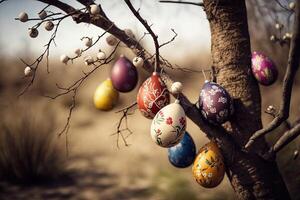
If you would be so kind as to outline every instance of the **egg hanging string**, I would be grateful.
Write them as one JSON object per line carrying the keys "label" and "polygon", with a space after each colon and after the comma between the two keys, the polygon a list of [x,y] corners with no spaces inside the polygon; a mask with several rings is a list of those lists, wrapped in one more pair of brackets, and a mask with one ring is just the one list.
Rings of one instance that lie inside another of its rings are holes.
{"label": "egg hanging string", "polygon": [[207,78],[205,72],[202,68],[201,70],[205,80],[206,82]]}
{"label": "egg hanging string", "polygon": [[157,60],[158,59],[154,58],[155,59],[154,72],[157,72]]}
{"label": "egg hanging string", "polygon": [[175,95],[175,99],[179,101],[179,93],[178,93],[176,94]]}

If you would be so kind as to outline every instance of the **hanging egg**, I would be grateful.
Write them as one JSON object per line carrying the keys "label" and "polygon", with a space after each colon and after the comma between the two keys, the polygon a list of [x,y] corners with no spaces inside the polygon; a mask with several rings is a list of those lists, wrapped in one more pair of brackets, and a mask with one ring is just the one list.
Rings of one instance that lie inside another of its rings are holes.
{"label": "hanging egg", "polygon": [[164,147],[171,147],[179,143],[183,136],[185,132],[186,128],[186,117],[185,113],[178,100],[176,100],[175,103],[170,104],[161,109],[155,116],[152,122],[151,127],[151,136],[152,138],[159,146]]}
{"label": "hanging egg", "polygon": [[113,87],[111,79],[108,79],[106,80],[98,86],[94,94],[94,104],[97,109],[104,110],[109,110],[113,108],[113,107],[117,102],[119,95],[117,91]]}
{"label": "hanging egg", "polygon": [[278,72],[276,67],[273,61],[268,57],[261,53],[257,52],[253,52],[251,62],[252,60],[252,72],[255,77],[260,84],[267,86],[272,84],[276,81],[278,76]]}
{"label": "hanging egg", "polygon": [[227,121],[228,121],[229,117],[233,114],[233,103],[231,98],[227,91],[221,86],[216,83],[207,81],[205,81],[205,83],[201,91],[199,102],[199,106],[203,117],[211,123],[216,124],[221,124]]}
{"label": "hanging egg", "polygon": [[195,180],[202,186],[206,188],[212,188],[218,186],[224,178],[225,170],[224,162],[223,157],[219,149],[215,143],[214,142],[210,142],[207,144],[199,150],[199,153],[196,158],[194,162],[192,170]]}
{"label": "hanging egg", "polygon": [[156,113],[161,109],[170,103],[170,97],[169,92],[166,86],[160,77],[158,73],[154,72],[151,77],[148,78],[142,85],[139,90],[137,95],[137,99],[138,107],[141,112],[146,118],[153,119]]}
{"label": "hanging egg", "polygon": [[129,92],[133,90],[137,84],[138,80],[138,73],[136,67],[132,64],[130,60],[128,60],[125,56],[121,55],[119,59],[117,61],[112,68],[111,73],[111,77],[112,83],[115,89],[121,92]]}
{"label": "hanging egg", "polygon": [[172,147],[168,149],[168,156],[170,163],[176,167],[180,168],[184,168],[190,166],[193,162],[195,158],[196,154],[196,148],[194,142],[192,138],[187,131],[185,133],[182,139],[179,143]]}

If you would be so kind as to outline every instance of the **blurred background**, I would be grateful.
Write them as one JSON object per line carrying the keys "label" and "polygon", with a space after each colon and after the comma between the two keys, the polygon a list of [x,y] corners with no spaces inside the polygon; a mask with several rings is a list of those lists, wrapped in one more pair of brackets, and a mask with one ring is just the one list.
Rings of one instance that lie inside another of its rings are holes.
{"label": "blurred background", "polygon": [[[113,134],[121,115],[114,112],[130,104],[135,100],[138,87],[129,94],[122,94],[116,107],[108,112],[96,110],[93,104],[93,95],[97,86],[108,77],[111,65],[107,65],[97,70],[82,86],[79,91],[68,134],[57,137],[65,124],[71,103],[71,96],[67,95],[54,100],[44,97],[46,95],[56,95],[59,91],[55,85],[68,86],[82,76],[82,70],[91,70],[91,66],[85,66],[82,57],[72,63],[65,65],[58,61],[61,54],[73,56],[75,48],[84,48],[80,38],[86,36],[96,38],[104,31],[88,24],[76,24],[70,19],[63,21],[57,33],[56,46],[52,46],[50,53],[50,74],[47,73],[45,62],[41,63],[34,85],[22,97],[17,96],[31,79],[24,78],[24,65],[19,58],[32,63],[42,52],[52,34],[41,29],[38,37],[34,39],[29,37],[28,30],[35,22],[22,23],[15,19],[21,11],[27,12],[30,18],[38,18],[38,13],[46,5],[32,0],[9,0],[0,4],[0,71],[0,112],[1,116],[0,137],[0,199],[209,199],[234,199],[234,194],[227,178],[215,189],[204,189],[194,181],[190,167],[185,169],[177,169],[169,163],[166,149],[160,148],[151,140],[149,132],[151,121],[143,117],[138,110],[129,116],[129,126],[133,133],[126,141],[130,144],[127,148],[120,140],[120,148],[117,148],[116,138]],[[173,64],[198,70],[209,68],[211,62],[210,53],[210,35],[209,26],[202,8],[196,6],[159,3],[155,1],[134,1],[134,5],[140,8],[143,17],[151,24],[161,43],[173,38],[172,27],[178,34],[177,39],[161,49],[161,54]],[[272,34],[281,39],[286,32],[291,32],[291,26],[287,22],[290,13],[274,2],[268,3],[261,1],[249,0],[247,4],[252,50],[264,52],[273,59],[279,69],[279,79],[270,87],[261,87],[263,112],[270,104],[278,108],[280,103],[281,85],[287,63],[288,43],[271,42],[270,38]],[[280,153],[277,159],[284,178],[294,199],[300,199],[299,191],[300,185],[299,158],[294,159],[293,152],[299,148],[299,137]],[[108,17],[120,28],[130,28],[138,39],[145,31],[122,1],[95,1],[101,4]],[[176,70],[169,70],[175,80],[181,81],[184,86],[184,92],[193,103],[197,101],[204,79],[202,73],[189,73]],[[298,74],[292,97],[290,122],[296,121],[300,113],[299,76]],[[208,141],[204,134],[189,120],[187,130],[192,136],[198,149]],[[94,56],[99,49],[108,53],[113,49],[105,41],[105,36],[93,48],[84,54]],[[285,130],[283,126],[267,137],[270,144]],[[148,50],[153,53],[153,45],[150,37],[146,37],[141,43]],[[131,59],[135,56],[123,46],[117,50],[117,55],[124,54]],[[139,84],[150,75],[139,69]],[[272,120],[272,116],[262,113],[263,121],[265,125]],[[80,9],[81,5],[72,0],[65,1]],[[276,23],[285,24],[281,30],[275,28]],[[281,3],[288,8],[289,0]],[[57,9],[49,7],[54,13]]]}

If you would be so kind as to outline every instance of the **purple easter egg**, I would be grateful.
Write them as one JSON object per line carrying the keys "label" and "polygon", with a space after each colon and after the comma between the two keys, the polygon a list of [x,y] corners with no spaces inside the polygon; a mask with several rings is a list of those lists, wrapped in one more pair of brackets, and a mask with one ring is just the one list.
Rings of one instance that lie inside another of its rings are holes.
{"label": "purple easter egg", "polygon": [[266,86],[273,84],[276,80],[278,76],[278,72],[276,67],[273,61],[268,57],[261,53],[257,52],[253,52],[251,62],[252,60],[252,70],[253,74],[259,83]]}
{"label": "purple easter egg", "polygon": [[227,121],[228,121],[229,117],[233,114],[234,109],[233,108],[233,102],[230,96],[226,90],[221,86],[216,83],[207,81],[205,81],[205,83],[201,91],[199,101],[199,107],[202,114],[204,118],[208,121],[213,124],[221,124]]}
{"label": "purple easter egg", "polygon": [[138,80],[138,73],[136,68],[132,63],[132,62],[125,57],[126,56],[121,55],[112,68],[111,73],[111,78],[113,86],[115,89],[121,92],[129,92],[133,90],[137,84]]}

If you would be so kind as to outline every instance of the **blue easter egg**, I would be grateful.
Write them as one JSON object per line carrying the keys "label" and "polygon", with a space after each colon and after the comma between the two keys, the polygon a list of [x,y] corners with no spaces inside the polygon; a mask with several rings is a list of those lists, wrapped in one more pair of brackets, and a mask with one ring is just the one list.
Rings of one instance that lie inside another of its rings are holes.
{"label": "blue easter egg", "polygon": [[180,168],[184,168],[190,166],[193,162],[195,158],[196,154],[196,148],[194,142],[192,138],[189,134],[190,133],[186,132],[183,137],[181,141],[176,145],[170,148],[168,148],[168,156],[170,163],[176,167]]}

